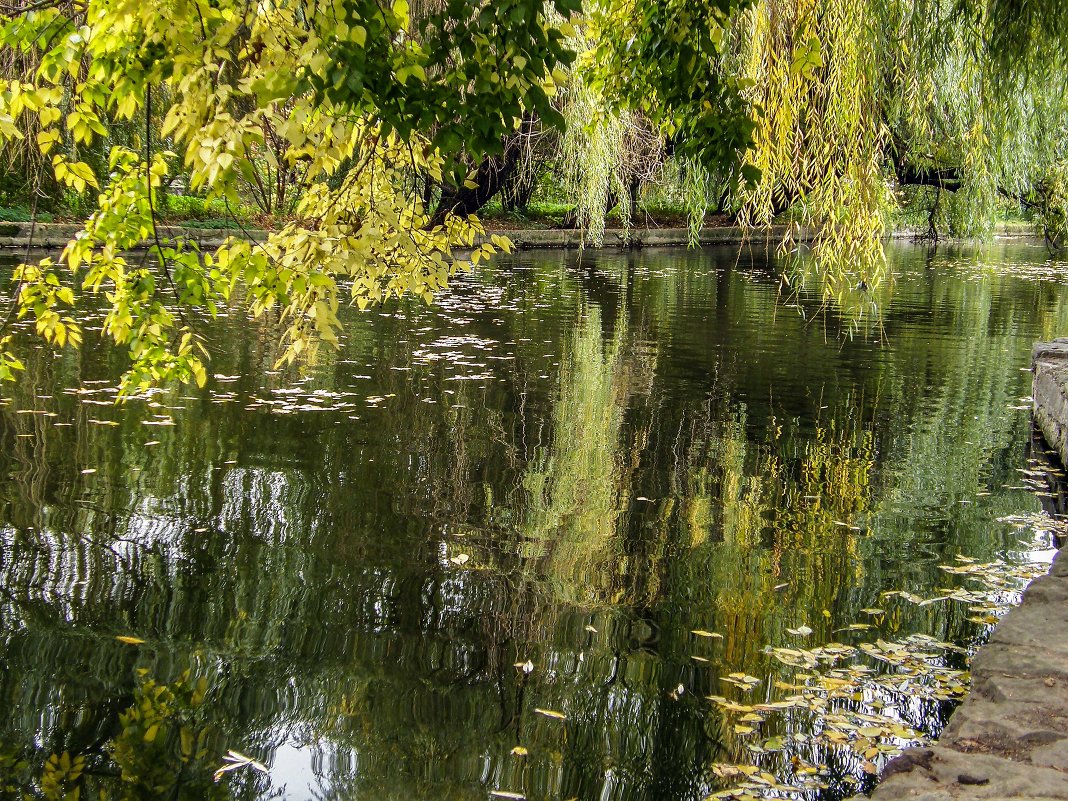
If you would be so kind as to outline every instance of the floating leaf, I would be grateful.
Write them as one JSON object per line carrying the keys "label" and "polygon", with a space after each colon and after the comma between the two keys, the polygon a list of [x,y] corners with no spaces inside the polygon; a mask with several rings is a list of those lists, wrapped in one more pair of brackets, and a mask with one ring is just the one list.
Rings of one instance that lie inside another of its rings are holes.
{"label": "floating leaf", "polygon": [[116,636],[116,639],[121,642],[132,645],[137,645],[144,644],[146,641],[138,637],[122,635],[120,636]]}
{"label": "floating leaf", "polygon": [[268,773],[268,768],[262,763],[254,759],[234,750],[229,750],[224,759],[224,763],[213,775],[213,780],[218,782],[226,773],[246,767],[250,767],[265,774]]}
{"label": "floating leaf", "polygon": [[722,763],[716,763],[711,766],[714,774],[721,778],[735,778],[741,776],[749,776],[759,772],[759,767],[748,765],[738,765]]}
{"label": "floating leaf", "polygon": [[761,683],[761,679],[742,673],[732,673],[725,677],[720,677],[720,680],[726,682],[736,685],[746,691],[749,691]]}

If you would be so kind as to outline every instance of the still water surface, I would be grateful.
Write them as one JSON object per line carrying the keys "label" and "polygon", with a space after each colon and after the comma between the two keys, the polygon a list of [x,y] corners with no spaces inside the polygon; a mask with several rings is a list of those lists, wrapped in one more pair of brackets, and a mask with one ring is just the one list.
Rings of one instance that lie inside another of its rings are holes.
{"label": "still water surface", "polygon": [[[956,583],[938,567],[961,553],[982,560],[1036,558],[1050,546],[1039,517],[1022,528],[1003,519],[1037,514],[1043,501],[1028,488],[1031,342],[1068,331],[1067,269],[1034,246],[932,253],[899,245],[890,254],[899,280],[882,294],[883,323],[848,326],[811,296],[783,294],[766,257],[727,250],[521,254],[462,279],[433,308],[410,302],[349,314],[343,347],[302,372],[272,372],[271,332],[235,318],[210,327],[215,357],[210,385],[113,405],[122,359],[88,335],[80,353],[36,351],[0,417],[0,793],[40,792],[44,760],[52,753],[84,758],[83,798],[487,799],[494,790],[539,799],[692,800],[725,787],[713,764],[761,761],[746,749],[803,722],[769,722],[747,737],[706,696],[744,693],[721,679],[736,671],[762,680],[749,699],[776,698],[767,646],[856,642],[920,632],[971,649],[988,633],[963,603],[916,605],[880,593],[904,589],[922,596]],[[850,795],[874,781],[855,754],[812,752],[801,758],[823,765],[824,799]],[[930,736],[941,730],[948,705],[898,699],[900,718]],[[205,698],[159,699],[149,681],[172,684],[188,669]],[[153,732],[129,710],[149,710],[148,696],[170,703],[177,723]],[[264,762],[270,773],[242,767],[213,784],[211,774],[231,748]]]}

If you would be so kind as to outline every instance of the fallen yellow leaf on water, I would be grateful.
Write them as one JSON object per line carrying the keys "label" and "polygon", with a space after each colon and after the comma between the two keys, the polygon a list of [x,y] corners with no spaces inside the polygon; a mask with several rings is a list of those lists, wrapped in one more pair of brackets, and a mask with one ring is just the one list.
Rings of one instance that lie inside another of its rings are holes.
{"label": "fallen yellow leaf on water", "polygon": [[143,639],[131,636],[116,636],[116,639],[124,643],[132,645],[139,645],[145,642]]}
{"label": "fallen yellow leaf on water", "polygon": [[535,713],[541,714],[541,715],[555,719],[562,720],[566,719],[566,714],[557,711],[535,708]]}
{"label": "fallen yellow leaf on water", "polygon": [[723,635],[718,633],[705,630],[692,630],[691,633],[695,635],[700,637],[713,638],[723,639]]}

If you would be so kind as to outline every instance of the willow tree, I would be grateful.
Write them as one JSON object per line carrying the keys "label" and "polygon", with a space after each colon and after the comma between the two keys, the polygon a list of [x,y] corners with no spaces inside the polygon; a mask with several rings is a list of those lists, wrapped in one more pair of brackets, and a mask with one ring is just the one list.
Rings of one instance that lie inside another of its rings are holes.
{"label": "willow tree", "polygon": [[[262,3],[186,0],[20,0],[0,9],[5,75],[0,85],[0,149],[28,166],[44,162],[47,182],[96,195],[96,208],[60,256],[20,266],[8,319],[29,316],[45,339],[58,345],[81,340],[68,274],[77,272],[82,289],[107,295],[106,335],[131,353],[127,390],[174,378],[204,380],[205,366],[194,320],[238,299],[255,315],[277,313],[282,320],[280,360],[285,363],[338,336],[336,310],[344,295],[361,306],[410,292],[429,300],[458,268],[452,249],[473,244],[482,227],[468,213],[485,199],[482,178],[496,176],[529,126],[563,125],[552,99],[574,57],[569,39],[580,0],[427,1],[412,15],[406,1],[354,0]],[[882,271],[880,239],[895,188],[912,183],[955,192],[958,218],[988,219],[999,194],[1036,206],[1055,240],[1068,226],[1065,77],[1068,37],[1055,0],[863,0],[700,0],[589,0],[584,23],[595,65],[572,83],[573,109],[597,112],[571,138],[589,153],[585,194],[608,194],[628,139],[638,120],[649,140],[673,152],[699,195],[713,185],[732,191],[743,222],[764,223],[786,208],[817,231],[816,252],[835,289],[872,283]],[[275,159],[275,172],[299,168],[304,186],[291,221],[255,245],[247,237],[203,254],[188,240],[163,241],[157,226],[158,193],[178,169],[188,176],[191,189],[235,204],[242,183],[256,181],[257,158]],[[7,332],[0,329],[0,379],[20,368]],[[153,261],[133,264],[122,253],[148,239]],[[431,211],[430,185],[447,186]],[[483,245],[470,260],[486,258],[495,248]]]}
{"label": "willow tree", "polygon": [[[576,118],[596,133],[575,138],[586,147],[568,153],[568,164],[611,175],[625,153],[620,134],[626,113],[644,112],[680,165],[667,173],[686,180],[681,193],[697,219],[725,193],[743,227],[765,226],[787,214],[796,224],[783,244],[792,251],[800,227],[808,227],[827,292],[840,297],[852,287],[875,285],[884,273],[882,239],[908,188],[928,210],[932,233],[979,234],[987,232],[1001,201],[1021,202],[1040,213],[1051,240],[1064,237],[1068,162],[1068,118],[1065,31],[1056,2],[1020,3],[1015,0],[761,0],[751,3],[680,3],[652,0],[588,3],[586,33],[595,39],[596,60],[578,62],[576,82],[583,88]],[[585,185],[576,185],[576,201],[595,194]]]}
{"label": "willow tree", "polygon": [[564,132],[559,139],[556,155],[565,190],[575,203],[575,224],[582,230],[584,243],[600,246],[603,242],[607,214],[618,205],[624,229],[629,229],[640,186],[658,179],[663,164],[664,136],[641,112],[612,103],[611,96],[595,78],[597,46],[595,25],[584,24],[576,27],[576,34],[570,41],[578,57],[566,85],[559,94],[557,103],[565,122]]}
{"label": "willow tree", "polygon": [[[96,208],[59,257],[19,265],[9,320],[28,316],[51,344],[78,343],[82,333],[70,310],[77,298],[66,276],[74,272],[82,290],[107,295],[104,335],[128,349],[132,366],[123,384],[128,391],[171,379],[205,380],[204,354],[193,319],[239,298],[252,314],[277,313],[282,325],[281,363],[337,338],[337,308],[343,293],[360,306],[408,293],[429,299],[462,264],[452,259],[452,248],[471,245],[482,227],[464,215],[448,213],[432,218],[415,188],[415,175],[439,179],[459,169],[451,157],[462,147],[473,153],[492,153],[525,114],[556,120],[549,98],[561,68],[571,60],[562,29],[578,0],[506,0],[492,4],[455,0],[412,18],[406,0],[256,3],[188,0],[49,0],[4,7],[0,23],[0,46],[21,54],[19,71],[0,82],[0,148],[30,145],[48,158],[50,177],[77,192],[95,191]],[[176,168],[188,174],[190,189],[236,204],[241,180],[253,179],[253,157],[268,130],[282,143],[280,159],[302,167],[307,188],[295,207],[295,218],[261,242],[233,238],[209,254],[180,237],[165,243],[157,224],[158,191]],[[21,365],[10,351],[11,336],[0,331],[0,377],[10,377]],[[143,125],[133,141],[121,146],[112,135],[116,126]],[[150,264],[123,254],[146,239],[153,246]],[[103,148],[106,168],[95,170],[83,154]],[[471,262],[492,254],[493,245],[475,249]]]}
{"label": "willow tree", "polygon": [[725,67],[748,82],[746,96],[758,111],[754,142],[745,159],[762,174],[756,185],[738,192],[737,201],[744,220],[763,224],[789,208],[817,233],[813,250],[829,278],[828,291],[840,293],[856,283],[874,284],[883,272],[881,243],[889,213],[901,202],[900,190],[909,185],[928,187],[932,229],[941,203],[945,203],[938,224],[963,234],[988,231],[1000,197],[1031,202],[1065,158],[1068,111],[1063,90],[1068,80],[1056,3],[1019,4],[1005,0],[945,2],[938,0],[868,0],[859,4],[832,0],[763,0],[738,17]]}

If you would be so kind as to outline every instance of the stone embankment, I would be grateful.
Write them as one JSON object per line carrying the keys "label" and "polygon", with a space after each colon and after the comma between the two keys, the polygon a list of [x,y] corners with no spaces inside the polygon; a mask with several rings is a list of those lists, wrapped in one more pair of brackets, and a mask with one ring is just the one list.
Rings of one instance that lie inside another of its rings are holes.
{"label": "stone embankment", "polygon": [[[62,249],[84,226],[75,224],[57,223],[24,223],[0,222],[0,251],[25,250],[28,246],[34,250]],[[182,236],[196,242],[202,248],[214,248],[220,246],[230,235],[252,239],[261,239],[267,235],[262,231],[243,231],[239,229],[218,229],[170,226],[159,226],[161,241],[165,243],[177,236]],[[141,244],[145,246],[151,244],[147,241]]]}
{"label": "stone embankment", "polygon": [[1063,464],[1068,465],[1068,339],[1060,339],[1047,343],[1037,343],[1032,350],[1032,360],[1034,376],[1033,390],[1035,423],[1053,449],[1057,451]]}
{"label": "stone embankment", "polygon": [[[889,763],[873,796],[876,801],[947,801],[961,799],[1022,799],[1028,801],[1068,798],[1068,548],[1061,548],[1047,575],[1036,579],[1024,593],[1021,605],[1008,613],[972,661],[972,692],[954,713],[936,745],[911,750]],[[1034,384],[1034,421],[1059,456],[1068,465],[1068,339],[1036,344],[1033,354]]]}
{"label": "stone embankment", "polygon": [[[62,248],[82,227],[71,224],[0,223],[0,250],[24,248],[29,244],[35,249]],[[686,228],[669,228],[657,229],[635,228],[627,232],[611,229],[605,232],[603,247],[611,249],[674,246],[687,246],[690,242],[690,230]],[[517,249],[537,249],[541,248],[564,249],[578,248],[583,245],[582,232],[575,230],[545,229],[524,229],[490,232],[507,236]],[[762,246],[768,242],[775,244],[781,241],[787,230],[787,226],[775,226],[747,233],[737,227],[704,228],[698,234],[697,245],[738,244],[748,241]],[[166,241],[180,235],[195,241],[203,248],[218,247],[230,236],[260,239],[267,235],[264,231],[244,231],[240,229],[212,229],[190,227],[160,226],[161,240]],[[804,241],[811,237],[803,229],[796,238]],[[475,242],[475,246],[490,241],[488,236]]]}
{"label": "stone embankment", "polygon": [[[55,223],[0,222],[0,251],[24,249],[46,250],[61,248],[83,227],[75,224]],[[691,244],[689,228],[633,228],[629,232],[611,228],[605,232],[603,247],[610,249],[685,246]],[[746,243],[761,247],[767,246],[776,247],[783,241],[789,227],[784,225],[746,231],[738,227],[724,226],[704,228],[697,234],[697,245],[735,245]],[[579,248],[583,243],[581,231],[574,230],[547,229],[494,230],[490,233],[508,236],[517,249],[562,249]],[[182,236],[196,242],[203,249],[219,247],[229,236],[258,240],[266,237],[266,231],[235,228],[198,228],[192,223],[187,227],[159,226],[160,239],[165,242],[176,236]],[[1034,238],[1033,228],[1023,225],[1005,225],[997,231],[997,238]],[[795,241],[811,241],[813,233],[810,229],[801,228],[793,232]],[[907,239],[914,237],[915,231],[899,230],[890,234],[891,238]],[[490,240],[488,236],[475,242],[476,246]]]}

